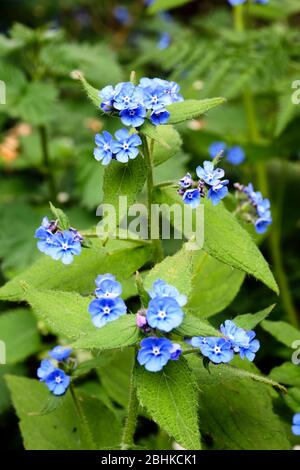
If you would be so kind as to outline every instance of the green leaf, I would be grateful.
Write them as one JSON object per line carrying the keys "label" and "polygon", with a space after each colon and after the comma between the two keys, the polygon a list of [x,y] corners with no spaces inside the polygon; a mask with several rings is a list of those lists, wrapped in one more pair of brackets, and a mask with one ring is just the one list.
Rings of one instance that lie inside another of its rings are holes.
{"label": "green leaf", "polygon": [[243,328],[247,330],[251,330],[254,328],[267,317],[271,313],[275,306],[275,304],[272,305],[254,314],[248,313],[250,314],[244,314],[236,316],[233,320],[236,325],[241,328]]}
{"label": "green leaf", "polygon": [[[64,399],[64,406],[60,407],[51,413],[44,415],[34,415],[40,411],[41,404],[46,402],[49,392],[45,384],[26,378],[21,378],[13,376],[6,376],[8,386],[12,394],[13,403],[20,421],[20,428],[22,435],[25,449],[30,450],[81,450],[88,449],[85,432],[79,419],[76,408],[69,392]],[[112,413],[97,399],[84,394],[80,395],[78,393],[78,398],[81,402],[82,409],[87,420],[93,438],[98,449],[110,449],[118,444],[120,440],[121,429],[120,424],[113,413]]]}
{"label": "green leaf", "polygon": [[199,117],[211,109],[222,104],[226,101],[224,98],[211,98],[213,99],[197,100],[187,100],[169,105],[167,109],[170,113],[169,124],[175,124],[189,120],[198,118]]}
{"label": "green leaf", "polygon": [[25,282],[31,286],[40,289],[47,289],[71,291],[76,291],[83,294],[92,293],[95,288],[95,279],[98,274],[109,272],[117,276],[120,282],[129,278],[131,274],[144,265],[151,257],[151,249],[147,246],[142,246],[138,244],[114,240],[108,242],[104,248],[101,241],[93,239],[93,249],[84,249],[80,255],[76,257],[71,265],[66,266],[58,261],[54,261],[50,257],[42,256],[35,264],[0,288],[0,299],[12,301],[24,299],[24,291],[21,286],[20,281]]}
{"label": "green leaf", "polygon": [[272,321],[266,320],[261,323],[262,328],[270,334],[280,342],[288,347],[292,348],[294,342],[298,341],[300,344],[300,331],[291,325],[283,321]]}
{"label": "green leaf", "polygon": [[176,155],[180,149],[182,144],[182,140],[180,134],[175,130],[173,126],[167,125],[157,126],[157,134],[160,136],[159,139],[166,143],[167,143],[168,147],[161,145],[159,141],[157,140],[154,141],[153,150],[153,162],[155,166],[160,165],[172,157],[176,158]]}
{"label": "green leaf", "polygon": [[184,358],[182,358],[178,361],[170,361],[162,371],[154,373],[148,372],[143,368],[138,366],[135,371],[135,378],[138,398],[142,406],[145,407],[152,419],[160,426],[182,446],[186,449],[191,450],[195,450],[200,449],[200,437],[198,428],[197,409],[197,390],[193,376]]}
{"label": "green leaf", "polygon": [[184,5],[193,1],[194,0],[155,0],[149,7],[148,9],[149,13],[156,13],[160,11],[163,11],[178,7]]}
{"label": "green leaf", "polygon": [[208,449],[239,450],[278,450],[291,449],[283,426],[274,412],[270,393],[266,385],[250,381],[242,376],[237,376],[235,369],[225,365],[211,366],[209,372],[204,368],[201,360],[190,355],[188,363],[193,367],[201,391],[199,395],[200,403],[199,415],[200,419],[200,428]]}
{"label": "green leaf", "polygon": [[88,332],[93,333],[95,328],[92,323],[88,312],[88,308],[91,298],[81,296],[74,292],[63,292],[47,290],[37,290],[27,285],[24,295],[24,299],[29,303],[38,319],[43,320],[52,333],[71,339],[76,339]]}
{"label": "green leaf", "polygon": [[192,290],[189,296],[187,307],[188,311],[197,317],[206,318],[211,316],[225,309],[232,301],[238,293],[245,276],[244,273],[226,264],[222,263],[205,252],[201,250],[195,255],[194,272],[192,282]]}
{"label": "green leaf", "polygon": [[21,308],[1,313],[0,318],[0,339],[6,344],[6,364],[13,364],[21,361],[40,350],[41,344],[36,322],[31,312],[26,309]]}
{"label": "green leaf", "polygon": [[100,97],[99,96],[99,90],[95,88],[87,82],[83,75],[80,71],[76,71],[74,72],[73,73],[73,78],[80,80],[81,83],[88,97],[94,105],[98,108],[100,107],[101,101]]}
{"label": "green leaf", "polygon": [[[203,250],[216,259],[232,267],[249,274],[261,281],[271,289],[277,293],[279,292],[277,284],[267,262],[247,231],[240,225],[235,217],[226,209],[222,203],[214,207],[210,200],[204,200],[204,243]],[[182,204],[181,200],[173,188],[156,188],[155,194],[156,202],[171,204],[175,203]]]}
{"label": "green leaf", "polygon": [[145,121],[145,123],[139,128],[139,132],[143,134],[150,139],[151,139],[158,143],[166,149],[170,150],[170,145],[165,141],[160,130],[161,128],[166,126],[157,126],[153,125],[150,121]]}
{"label": "green leaf", "polygon": [[50,202],[49,201],[50,208],[55,220],[58,220],[59,228],[62,230],[68,230],[70,226],[70,222],[67,216],[61,209],[57,208]]}
{"label": "green leaf", "polygon": [[270,378],[274,380],[278,381],[286,385],[298,387],[300,387],[300,369],[299,364],[297,365],[291,363],[291,362],[288,362],[284,363],[280,366],[273,368],[270,374]]}
{"label": "green leaf", "polygon": [[84,332],[82,336],[71,346],[75,349],[90,349],[107,350],[123,348],[134,345],[140,340],[140,331],[136,325],[136,320],[135,315],[127,314],[112,322],[108,323],[103,327],[98,329],[94,326],[92,331]]}
{"label": "green leaf", "polygon": [[203,320],[197,318],[190,315],[185,315],[183,321],[179,327],[174,331],[178,334],[189,337],[196,336],[221,336],[221,333],[217,330],[211,325]]}
{"label": "green leaf", "polygon": [[178,251],[175,255],[166,257],[163,261],[155,265],[154,269],[151,269],[145,279],[144,283],[146,290],[151,290],[153,282],[160,278],[178,289],[180,293],[188,296],[192,286],[193,262],[194,256],[194,252],[186,249],[185,244],[182,249]]}

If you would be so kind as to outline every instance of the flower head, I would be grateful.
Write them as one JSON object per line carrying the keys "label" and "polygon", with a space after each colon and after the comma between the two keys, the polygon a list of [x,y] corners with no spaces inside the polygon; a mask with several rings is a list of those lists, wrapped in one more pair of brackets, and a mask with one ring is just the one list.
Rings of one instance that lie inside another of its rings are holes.
{"label": "flower head", "polygon": [[116,20],[121,24],[123,25],[127,25],[131,23],[132,22],[132,18],[130,13],[127,7],[123,5],[117,5],[113,10],[113,15]]}
{"label": "flower head", "polygon": [[272,219],[271,215],[270,215],[266,217],[260,217],[256,220],[255,225],[256,232],[259,234],[262,234],[266,232],[270,224],[272,224]]}
{"label": "flower head", "polygon": [[116,156],[117,160],[123,163],[127,163],[131,159],[135,159],[139,152],[138,146],[141,145],[142,142],[140,138],[137,134],[131,134],[125,129],[120,129],[115,133],[116,141],[113,142],[111,146],[113,152]]}
{"label": "flower head", "polygon": [[62,361],[66,359],[71,355],[72,351],[71,347],[56,346],[49,352],[49,356],[58,361]]}
{"label": "flower head", "polygon": [[143,97],[143,101],[146,109],[150,109],[154,111],[159,111],[163,109],[168,105],[172,103],[172,99],[168,93],[165,93],[165,89],[162,84],[158,83],[153,80],[150,85],[142,89]]}
{"label": "flower head", "polygon": [[180,325],[183,319],[184,314],[179,304],[174,298],[170,297],[154,297],[149,303],[146,316],[148,324],[153,328],[156,328],[162,331],[169,332]]}
{"label": "flower head", "polygon": [[120,117],[123,124],[129,126],[136,128],[140,126],[144,123],[146,115],[146,109],[142,106],[137,106],[133,108],[127,108],[120,111]]}
{"label": "flower head", "polygon": [[35,232],[35,236],[38,240],[37,245],[38,249],[43,253],[51,256],[54,246],[54,242],[55,238],[53,233],[41,225]]}
{"label": "flower head", "polygon": [[216,184],[224,177],[225,173],[223,169],[218,168],[214,169],[214,165],[213,162],[208,161],[204,161],[203,165],[203,169],[200,165],[196,169],[197,176],[201,179],[207,184],[211,186],[215,185]]}
{"label": "flower head", "polygon": [[256,335],[254,331],[246,331],[242,328],[237,327],[231,320],[227,320],[221,325],[220,329],[221,333],[229,340],[235,353],[239,353],[241,358],[243,359],[246,357],[249,361],[253,361],[255,357],[255,353],[259,350],[260,344],[258,340],[254,339]]}
{"label": "flower head", "polygon": [[218,142],[213,142],[209,147],[209,154],[211,158],[214,158],[222,152],[226,152],[225,151],[227,147],[226,144],[224,142],[220,142],[216,141]]}
{"label": "flower head", "polygon": [[45,381],[48,376],[55,370],[55,368],[51,360],[47,359],[43,359],[45,360],[42,360],[40,366],[37,370],[37,376],[40,380],[41,381]]}
{"label": "flower head", "polygon": [[95,294],[97,298],[115,298],[121,295],[122,292],[122,288],[121,284],[117,281],[110,279],[104,279],[96,289]]}
{"label": "flower head", "polygon": [[193,180],[190,173],[187,173],[184,177],[179,180],[179,185],[183,188],[187,189],[188,188],[193,185]]}
{"label": "flower head", "polygon": [[56,260],[60,260],[67,265],[72,263],[74,255],[79,255],[81,252],[81,243],[74,238],[73,232],[69,230],[64,230],[66,231],[55,233],[53,243],[53,248],[50,253],[51,257]]}
{"label": "flower head", "polygon": [[178,360],[179,358],[182,353],[182,348],[179,344],[175,343],[172,343],[172,346],[170,350],[171,355],[170,359],[173,360]]}
{"label": "flower head", "polygon": [[170,340],[163,338],[150,337],[142,340],[141,343],[141,348],[138,353],[137,358],[139,364],[145,366],[145,369],[152,372],[156,372],[161,370],[167,363],[171,358],[172,344]]}
{"label": "flower head", "polygon": [[111,161],[113,157],[113,153],[111,149],[111,146],[113,139],[112,135],[108,132],[104,130],[102,134],[96,134],[95,138],[95,142],[97,146],[94,150],[94,156],[96,160],[101,161],[102,165],[108,165]]}
{"label": "flower head", "polygon": [[227,152],[227,161],[233,165],[240,165],[245,159],[245,153],[241,146],[234,146],[230,148],[229,148]]}
{"label": "flower head", "polygon": [[115,89],[110,85],[109,85],[100,90],[99,92],[99,96],[102,100],[100,107],[101,107],[103,111],[108,112],[112,110],[114,99],[115,93]]}
{"label": "flower head", "polygon": [[122,315],[126,314],[127,309],[124,301],[120,298],[101,298],[92,300],[89,306],[88,310],[91,316],[92,321],[94,325],[98,328],[103,327],[107,323],[115,320]]}
{"label": "flower head", "polygon": [[162,108],[161,109],[153,111],[150,116],[150,118],[151,122],[155,125],[162,125],[167,123],[169,119],[170,115],[170,114],[166,109]]}
{"label": "flower head", "polygon": [[114,281],[116,280],[115,276],[109,273],[105,273],[107,274],[99,275],[98,275],[95,281],[96,286],[99,287],[100,287],[102,282],[105,280],[110,280]]}
{"label": "flower head", "polygon": [[114,108],[118,110],[131,109],[143,104],[142,95],[141,90],[132,83],[130,82],[123,82],[118,84],[115,88],[114,102],[113,104]]}
{"label": "flower head", "polygon": [[223,198],[228,194],[228,190],[227,186],[229,182],[229,180],[225,180],[221,181],[218,181],[217,183],[210,187],[209,191],[208,189],[207,199],[211,199],[213,205],[218,205]]}
{"label": "flower head", "polygon": [[175,287],[168,284],[164,281],[160,279],[158,279],[153,283],[152,290],[149,291],[149,294],[152,299],[158,297],[169,297],[174,298],[181,307],[185,305],[187,302],[187,297],[184,295],[179,293],[179,292]]}
{"label": "flower head", "polygon": [[159,40],[157,44],[158,49],[162,49],[161,50],[168,48],[171,42],[171,37],[169,33],[167,32],[162,32],[160,35]]}
{"label": "flower head", "polygon": [[189,189],[183,193],[183,202],[186,204],[191,205],[189,206],[193,209],[199,206],[200,202],[201,195],[199,189]]}
{"label": "flower head", "polygon": [[233,357],[233,352],[230,341],[226,339],[218,337],[206,337],[204,342],[202,337],[198,340],[194,337],[191,344],[195,347],[199,347],[200,350],[203,356],[208,357],[212,362],[217,364],[222,363],[226,363],[231,361]]}
{"label": "flower head", "polygon": [[300,436],[300,413],[296,413],[293,418],[292,432],[297,436]]}
{"label": "flower head", "polygon": [[66,375],[64,371],[60,369],[54,369],[54,371],[49,374],[46,379],[45,382],[48,388],[54,395],[59,396],[63,395],[66,391],[68,388],[70,384],[70,376]]}

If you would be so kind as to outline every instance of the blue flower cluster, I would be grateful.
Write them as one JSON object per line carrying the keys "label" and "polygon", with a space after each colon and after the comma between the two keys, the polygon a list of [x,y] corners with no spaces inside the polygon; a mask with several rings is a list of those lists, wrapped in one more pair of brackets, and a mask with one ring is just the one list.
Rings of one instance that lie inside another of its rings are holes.
{"label": "blue flower cluster", "polygon": [[194,347],[199,348],[203,356],[207,357],[212,362],[217,364],[222,363],[228,363],[233,359],[234,353],[238,353],[242,359],[246,358],[250,361],[254,360],[256,352],[259,350],[260,345],[259,341],[255,338],[256,335],[254,331],[247,331],[242,328],[237,327],[232,320],[227,320],[221,325],[220,330],[223,336],[224,337],[194,337],[187,341]]}
{"label": "blue flower cluster", "polygon": [[[152,288],[149,292],[150,300],[146,311],[138,312],[136,319],[137,325],[146,333],[154,334],[157,330],[164,333],[170,332],[181,324],[184,316],[182,308],[187,302],[186,296],[180,294],[176,288],[166,283],[165,281],[158,279],[153,284]],[[169,360],[177,360],[182,352],[181,346],[176,343],[172,343],[168,338],[154,336],[150,336],[142,340],[140,345],[141,347],[138,353],[137,359],[140,365],[144,366],[146,370],[153,372],[159,371],[167,364]]]}
{"label": "blue flower cluster", "polygon": [[127,308],[123,300],[119,297],[122,292],[122,287],[112,274],[107,273],[107,274],[97,276],[95,281],[96,285],[95,293],[96,299],[93,299],[89,305],[88,311],[89,311],[93,323],[98,329],[104,326],[109,322],[114,321],[122,315],[126,314]]}
{"label": "blue flower cluster", "polygon": [[139,136],[135,133],[131,134],[125,129],[120,129],[115,134],[115,141],[109,132],[105,131],[101,134],[96,134],[95,138],[95,142],[97,146],[94,150],[94,156],[96,160],[100,161],[103,165],[107,165],[114,159],[122,163],[127,163],[131,159],[135,159],[139,152],[138,148],[142,142]]}
{"label": "blue flower cluster", "polygon": [[300,413],[296,413],[293,418],[292,432],[297,436],[300,436]]}
{"label": "blue flower cluster", "polygon": [[51,257],[55,260],[61,260],[63,264],[71,264],[75,255],[80,255],[82,246],[83,238],[76,229],[71,227],[67,230],[62,231],[59,229],[57,221],[51,221],[46,217],[44,217],[41,226],[35,231],[35,236],[38,240],[37,245],[39,250],[43,253]]}
{"label": "blue flower cluster", "polygon": [[[63,369],[66,365],[68,359],[72,352],[71,348],[59,346],[56,346],[53,350],[49,352],[50,359],[46,359],[42,360],[40,366],[37,371],[37,375],[40,380],[46,384],[48,388],[54,395],[59,396],[63,395],[69,387],[71,380],[70,376],[66,374],[66,373]],[[59,367],[60,364],[62,368]]]}
{"label": "blue flower cluster", "polygon": [[246,186],[237,183],[234,185],[237,190],[237,194],[240,198],[241,207],[245,206],[245,199],[248,205],[250,204],[250,210],[247,214],[247,221],[248,219],[255,225],[255,229],[258,234],[262,234],[266,232],[270,224],[272,224],[272,217],[270,207],[271,207],[269,199],[263,197],[260,191],[254,191],[253,185],[250,183]]}
{"label": "blue flower cluster", "polygon": [[223,142],[220,142],[216,141],[218,142],[213,142],[209,147],[209,153],[211,157],[211,158],[215,158],[222,153],[222,157],[223,155],[229,163],[233,165],[239,165],[244,162],[245,158],[245,153],[242,147],[238,146],[229,147],[228,149],[227,145]]}
{"label": "blue flower cluster", "polygon": [[200,203],[201,197],[205,197],[207,192],[207,199],[211,199],[213,205],[216,205],[227,195],[228,191],[227,185],[229,184],[229,180],[221,180],[225,175],[224,169],[215,168],[214,162],[204,161],[203,167],[199,166],[196,168],[196,172],[199,179],[198,183],[194,181],[188,172],[179,182],[180,188],[178,192],[182,197],[184,203],[189,205],[193,209],[197,207]]}
{"label": "blue flower cluster", "polygon": [[[230,5],[234,6],[239,5],[246,3],[247,0],[229,0],[227,1],[231,4]],[[270,1],[268,0],[254,0],[254,3],[262,4],[266,4]]]}
{"label": "blue flower cluster", "polygon": [[102,101],[100,106],[104,112],[117,113],[120,117],[123,124],[129,126],[136,128],[142,125],[148,115],[153,125],[167,124],[170,114],[165,107],[175,102],[183,101],[183,97],[179,94],[180,88],[178,84],[157,78],[151,79],[145,77],[140,80],[139,85],[135,85],[131,82],[121,82],[114,87],[110,85],[105,87],[98,93]]}

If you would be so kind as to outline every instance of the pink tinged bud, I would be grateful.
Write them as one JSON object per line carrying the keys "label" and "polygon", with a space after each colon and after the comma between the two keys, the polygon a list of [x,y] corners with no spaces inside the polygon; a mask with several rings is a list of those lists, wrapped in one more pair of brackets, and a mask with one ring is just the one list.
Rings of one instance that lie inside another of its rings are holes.
{"label": "pink tinged bud", "polygon": [[139,328],[144,328],[147,324],[147,320],[145,316],[138,313],[136,316],[136,323]]}

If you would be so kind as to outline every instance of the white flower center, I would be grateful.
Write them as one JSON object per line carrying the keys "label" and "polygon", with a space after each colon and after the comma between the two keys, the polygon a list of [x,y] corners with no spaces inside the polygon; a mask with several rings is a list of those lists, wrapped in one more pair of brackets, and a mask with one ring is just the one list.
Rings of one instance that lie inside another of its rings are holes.
{"label": "white flower center", "polygon": [[157,103],[158,99],[157,96],[153,96],[152,99],[152,103]]}
{"label": "white flower center", "polygon": [[105,143],[103,147],[104,151],[106,151],[110,150],[110,148],[109,144],[107,144],[106,142],[106,145]]}
{"label": "white flower center", "polygon": [[110,312],[110,308],[109,307],[105,307],[104,306],[103,311],[105,314],[109,314]]}
{"label": "white flower center", "polygon": [[127,150],[129,147],[128,143],[124,143],[123,146],[124,150]]}
{"label": "white flower center", "polygon": [[62,249],[65,250],[69,249],[68,248],[68,244],[67,243],[63,243],[62,245]]}
{"label": "white flower center", "polygon": [[156,356],[160,354],[160,348],[158,347],[153,347],[152,351],[155,356]]}
{"label": "white flower center", "polygon": [[125,96],[124,98],[124,102],[127,103],[130,101],[130,97],[129,96]]}
{"label": "white flower center", "polygon": [[217,354],[221,352],[221,350],[219,346],[215,346],[214,348],[214,352]]}
{"label": "white flower center", "polygon": [[162,310],[161,309],[158,313],[158,317],[162,319],[164,319],[166,316],[166,312]]}
{"label": "white flower center", "polygon": [[62,381],[61,376],[60,378],[59,376],[55,378],[55,382],[58,384],[60,384]]}

